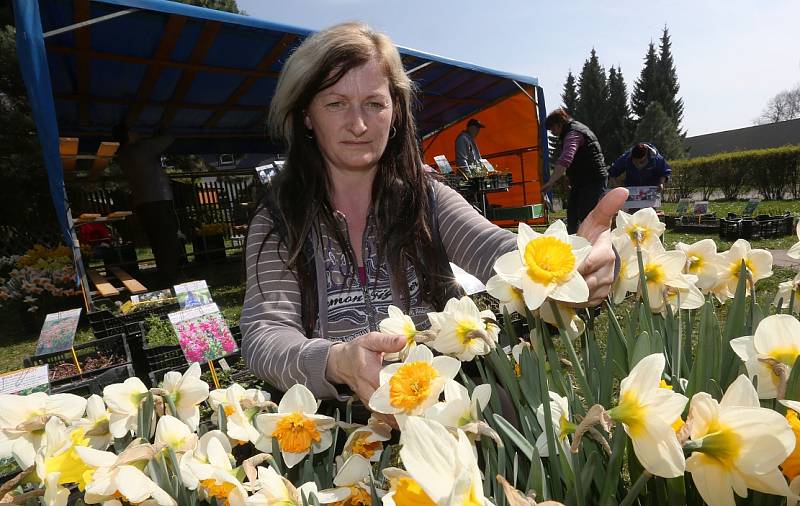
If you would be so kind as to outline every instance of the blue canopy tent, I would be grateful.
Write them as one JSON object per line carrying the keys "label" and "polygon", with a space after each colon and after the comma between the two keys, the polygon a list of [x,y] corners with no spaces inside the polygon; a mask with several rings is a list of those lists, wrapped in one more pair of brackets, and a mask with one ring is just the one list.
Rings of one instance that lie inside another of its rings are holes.
{"label": "blue canopy tent", "polygon": [[[66,199],[58,137],[79,137],[81,148],[88,151],[110,137],[112,128],[123,121],[133,130],[146,133],[165,129],[177,138],[169,153],[212,153],[281,152],[281,146],[272,145],[264,133],[266,114],[283,62],[310,30],[164,0],[14,0],[18,53],[41,143],[53,201],[66,242],[75,245],[76,241]],[[401,47],[404,65],[418,86],[420,101],[416,116],[420,137],[427,137],[520,91],[534,99],[531,110],[542,124],[544,111],[543,93],[535,78],[493,70]],[[539,146],[547,146],[546,133],[542,128],[538,138],[530,141]],[[548,149],[541,149],[544,158]]]}

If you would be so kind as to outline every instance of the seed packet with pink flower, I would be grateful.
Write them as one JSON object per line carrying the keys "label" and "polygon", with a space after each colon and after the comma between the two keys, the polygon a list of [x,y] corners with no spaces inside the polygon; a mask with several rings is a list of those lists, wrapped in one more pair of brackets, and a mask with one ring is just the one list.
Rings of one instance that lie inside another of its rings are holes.
{"label": "seed packet with pink flower", "polygon": [[212,303],[169,314],[170,322],[176,332],[181,347],[188,362],[205,362],[223,357],[238,350],[238,347],[217,305]]}

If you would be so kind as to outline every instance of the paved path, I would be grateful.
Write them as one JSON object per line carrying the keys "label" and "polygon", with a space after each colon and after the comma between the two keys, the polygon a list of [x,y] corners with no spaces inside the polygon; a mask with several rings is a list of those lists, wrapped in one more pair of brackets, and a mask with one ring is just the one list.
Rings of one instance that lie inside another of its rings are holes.
{"label": "paved path", "polygon": [[800,260],[795,259],[791,258],[786,254],[786,250],[770,250],[773,256],[773,263],[775,266],[784,267],[796,268],[800,267]]}

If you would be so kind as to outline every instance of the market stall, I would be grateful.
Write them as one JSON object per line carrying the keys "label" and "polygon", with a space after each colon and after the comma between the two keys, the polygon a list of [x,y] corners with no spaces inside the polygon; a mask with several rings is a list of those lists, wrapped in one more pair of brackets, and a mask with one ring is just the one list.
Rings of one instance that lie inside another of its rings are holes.
{"label": "market stall", "polygon": [[[123,121],[133,130],[146,135],[165,130],[176,138],[169,153],[281,153],[281,148],[264,137],[265,116],[283,61],[311,31],[249,17],[160,0],[14,0],[20,61],[43,151],[53,199],[64,237],[79,258],[79,250],[69,205],[64,189],[64,170],[59,151],[59,137],[78,138],[82,149],[92,153],[110,139],[112,128]],[[453,134],[465,120],[477,114],[494,125],[493,132],[487,132],[484,150],[500,169],[512,174],[513,184],[508,191],[486,197],[490,206],[523,206],[540,202],[537,181],[547,154],[545,137],[539,128],[544,114],[543,95],[535,78],[498,71],[400,47],[405,67],[419,88],[420,105],[416,119],[427,155],[450,154]]]}

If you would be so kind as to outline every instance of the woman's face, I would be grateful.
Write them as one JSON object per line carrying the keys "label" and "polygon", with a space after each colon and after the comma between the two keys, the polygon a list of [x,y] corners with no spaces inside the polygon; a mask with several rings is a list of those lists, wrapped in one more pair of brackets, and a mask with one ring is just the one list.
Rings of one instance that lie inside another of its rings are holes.
{"label": "woman's face", "polygon": [[372,61],[350,70],[334,85],[320,92],[312,100],[305,114],[305,126],[312,131],[329,171],[366,171],[375,168],[385,149],[393,119],[393,105],[390,93],[388,80],[377,61]]}

